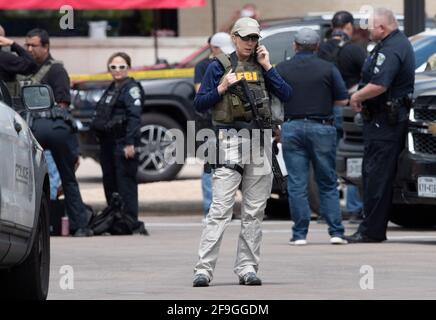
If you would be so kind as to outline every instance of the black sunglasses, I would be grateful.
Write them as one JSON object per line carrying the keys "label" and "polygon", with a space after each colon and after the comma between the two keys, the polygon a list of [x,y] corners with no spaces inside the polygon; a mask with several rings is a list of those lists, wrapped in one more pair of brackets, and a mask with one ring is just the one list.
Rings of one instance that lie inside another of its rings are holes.
{"label": "black sunglasses", "polygon": [[254,34],[245,36],[244,37],[238,34],[236,34],[237,36],[241,38],[242,41],[248,42],[250,40],[254,42],[257,42],[259,39],[259,35]]}

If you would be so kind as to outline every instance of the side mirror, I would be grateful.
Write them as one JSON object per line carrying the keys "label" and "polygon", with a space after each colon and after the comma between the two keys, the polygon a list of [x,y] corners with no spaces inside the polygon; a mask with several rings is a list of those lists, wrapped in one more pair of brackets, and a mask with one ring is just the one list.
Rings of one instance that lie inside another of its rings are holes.
{"label": "side mirror", "polygon": [[22,88],[21,95],[22,102],[28,111],[41,111],[49,109],[54,106],[55,102],[52,90],[49,86],[45,85],[31,85],[29,86],[25,86]]}

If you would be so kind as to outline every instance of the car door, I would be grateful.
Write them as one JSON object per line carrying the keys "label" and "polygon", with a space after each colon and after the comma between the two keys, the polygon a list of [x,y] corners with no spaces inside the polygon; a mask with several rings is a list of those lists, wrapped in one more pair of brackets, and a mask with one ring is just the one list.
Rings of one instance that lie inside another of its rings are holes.
{"label": "car door", "polygon": [[29,228],[33,226],[35,211],[34,178],[33,171],[32,151],[30,143],[30,133],[25,121],[14,111],[2,102],[0,102],[0,132],[1,168],[0,172],[1,190],[1,201],[0,218],[2,221],[24,226]]}

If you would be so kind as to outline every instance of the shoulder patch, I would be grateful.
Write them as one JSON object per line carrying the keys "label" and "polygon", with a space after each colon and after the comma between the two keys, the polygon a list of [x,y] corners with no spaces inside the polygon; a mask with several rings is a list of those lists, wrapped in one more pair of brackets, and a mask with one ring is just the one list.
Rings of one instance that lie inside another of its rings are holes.
{"label": "shoulder patch", "polygon": [[130,96],[134,99],[139,99],[141,97],[140,90],[137,86],[135,86],[131,88],[130,87],[129,92]]}
{"label": "shoulder patch", "polygon": [[376,64],[378,66],[384,65],[382,64],[385,62],[386,56],[382,53],[378,53]]}

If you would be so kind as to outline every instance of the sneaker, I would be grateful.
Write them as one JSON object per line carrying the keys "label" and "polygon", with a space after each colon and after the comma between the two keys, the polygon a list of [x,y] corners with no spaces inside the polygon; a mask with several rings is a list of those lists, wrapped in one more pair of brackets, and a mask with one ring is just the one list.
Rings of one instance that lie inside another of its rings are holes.
{"label": "sneaker", "polygon": [[244,275],[244,276],[239,278],[239,284],[241,285],[258,286],[262,285],[262,283],[261,279],[257,277],[256,273],[253,272],[249,272]]}
{"label": "sneaker", "polygon": [[204,274],[196,274],[193,281],[193,287],[205,287],[209,286],[210,279],[209,278],[209,277]]}
{"label": "sneaker", "polygon": [[344,239],[341,237],[340,237],[334,236],[336,237],[331,237],[330,242],[331,244],[336,245],[348,244],[348,241]]}
{"label": "sneaker", "polygon": [[297,240],[291,239],[289,242],[290,245],[300,246],[307,245],[307,240],[303,239],[299,239]]}

